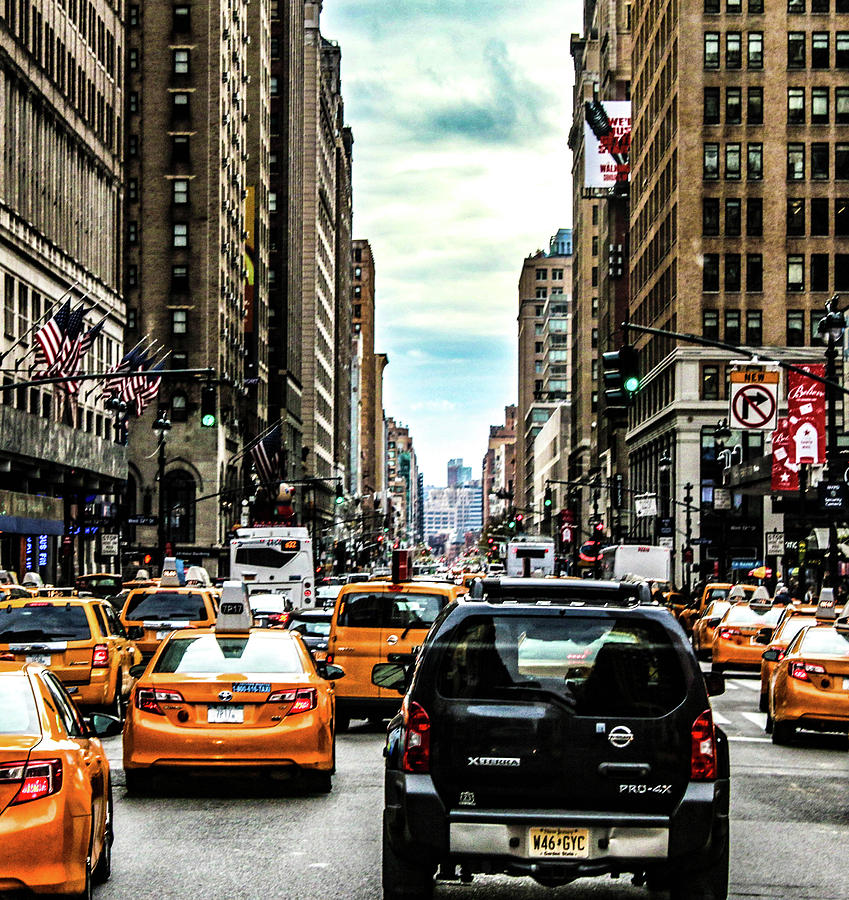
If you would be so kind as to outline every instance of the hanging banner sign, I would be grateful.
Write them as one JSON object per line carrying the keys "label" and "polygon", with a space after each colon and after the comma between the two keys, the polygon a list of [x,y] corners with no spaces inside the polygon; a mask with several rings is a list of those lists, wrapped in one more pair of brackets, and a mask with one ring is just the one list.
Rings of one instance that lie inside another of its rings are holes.
{"label": "hanging banner sign", "polygon": [[[825,385],[791,370],[788,374],[788,418],[790,429],[790,445],[788,449],[792,462],[798,465],[803,463],[820,464],[826,462],[826,396]],[[813,364],[796,364],[806,371],[821,377],[825,376],[825,365],[820,363]]]}
{"label": "hanging banner sign", "polygon": [[790,423],[788,418],[780,418],[776,429],[772,435],[772,464],[771,491],[799,491],[799,467],[791,458],[791,440]]}
{"label": "hanging banner sign", "polygon": [[618,183],[628,183],[630,175],[629,157],[631,134],[631,101],[598,101],[585,102],[584,143],[585,173],[584,186],[590,188],[612,188]]}

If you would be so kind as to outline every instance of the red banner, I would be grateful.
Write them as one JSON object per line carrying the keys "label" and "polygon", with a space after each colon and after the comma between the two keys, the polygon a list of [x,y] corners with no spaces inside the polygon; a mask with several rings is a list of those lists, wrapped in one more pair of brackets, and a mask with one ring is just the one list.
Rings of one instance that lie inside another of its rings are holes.
{"label": "red banner", "polygon": [[799,491],[799,466],[792,462],[790,455],[791,442],[790,423],[788,418],[779,418],[776,429],[772,435],[772,472],[771,487],[772,491]]}
{"label": "red banner", "polygon": [[[788,375],[788,417],[790,428],[790,444],[788,451],[792,462],[797,465],[804,463],[821,464],[826,462],[826,396],[825,385],[792,371]],[[799,368],[821,377],[825,376],[825,365],[820,363],[814,364],[797,364]]]}

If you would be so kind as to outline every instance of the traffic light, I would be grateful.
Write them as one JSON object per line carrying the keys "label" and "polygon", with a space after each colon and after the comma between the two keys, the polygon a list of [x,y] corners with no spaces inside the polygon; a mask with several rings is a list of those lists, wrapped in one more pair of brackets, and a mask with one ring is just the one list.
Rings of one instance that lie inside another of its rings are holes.
{"label": "traffic light", "polygon": [[546,486],[544,492],[544,497],[543,504],[545,508],[549,508],[552,506],[553,502],[552,490],[551,490],[550,486]]}
{"label": "traffic light", "polygon": [[601,521],[596,521],[593,527],[593,538],[597,539],[603,534],[604,530],[604,523]]}
{"label": "traffic light", "polygon": [[551,533],[552,514],[553,497],[551,488],[547,485],[544,490],[543,509],[542,533],[547,535]]}
{"label": "traffic light", "polygon": [[343,488],[341,484],[337,483],[335,487],[335,504],[340,505],[344,503],[344,495]]}
{"label": "traffic light", "polygon": [[610,419],[623,418],[634,397],[640,389],[639,358],[637,350],[629,345],[624,345],[618,350],[606,352],[602,356],[603,376],[606,414]]}
{"label": "traffic light", "polygon": [[215,427],[217,423],[217,394],[215,386],[211,384],[206,384],[201,389],[201,426],[208,428]]}

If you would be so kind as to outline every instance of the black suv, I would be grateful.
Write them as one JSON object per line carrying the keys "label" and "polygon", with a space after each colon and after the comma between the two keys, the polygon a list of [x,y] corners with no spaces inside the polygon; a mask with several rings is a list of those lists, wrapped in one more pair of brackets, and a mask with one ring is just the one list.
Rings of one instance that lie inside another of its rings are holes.
{"label": "black suv", "polygon": [[436,877],[469,881],[475,873],[529,876],[544,885],[562,885],[584,876],[633,873],[635,883],[671,892],[673,900],[714,900],[727,897],[729,844],[729,770],[727,738],[713,723],[706,680],[715,694],[723,692],[722,676],[702,674],[685,634],[666,608],[647,603],[643,585],[597,581],[501,578],[481,581],[471,596],[443,609],[416,658],[413,675],[403,659],[374,667],[373,682],[406,693],[401,712],[390,724],[386,750],[385,805],[383,823],[383,887],[385,900],[431,897]]}

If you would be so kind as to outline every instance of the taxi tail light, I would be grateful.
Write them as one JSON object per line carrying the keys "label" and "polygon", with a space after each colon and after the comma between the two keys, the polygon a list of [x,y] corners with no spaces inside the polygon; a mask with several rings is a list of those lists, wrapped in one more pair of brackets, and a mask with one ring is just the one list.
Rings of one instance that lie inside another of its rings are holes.
{"label": "taxi tail light", "polygon": [[720,631],[720,639],[728,640],[735,636],[739,636],[741,633],[738,629],[734,628],[725,628]]}
{"label": "taxi tail light", "polygon": [[268,616],[268,623],[282,626],[287,624],[290,618],[290,613],[285,612],[283,613],[273,613]]}
{"label": "taxi tail light", "polygon": [[93,649],[92,667],[107,667],[109,662],[108,653],[108,646],[105,644],[97,644]]}
{"label": "taxi tail light", "polygon": [[137,688],[135,702],[137,708],[158,715],[166,715],[158,703],[162,702],[184,702],[182,695],[178,692],[153,689],[149,688]]}
{"label": "taxi tail light", "polygon": [[820,675],[826,674],[826,670],[823,666],[817,665],[806,664],[802,662],[793,662],[790,666],[788,674],[792,678],[802,681],[809,682],[810,680],[809,675],[813,674]]}
{"label": "taxi tail light", "polygon": [[711,710],[706,710],[694,722],[691,732],[692,749],[691,754],[691,781],[714,781],[717,774],[717,749],[714,725]]}
{"label": "taxi tail light", "polygon": [[57,759],[25,762],[4,763],[0,768],[0,783],[15,783],[20,782],[20,787],[10,805],[17,805],[39,799],[55,793],[61,789],[63,772],[62,761]]}
{"label": "taxi tail light", "polygon": [[431,725],[428,714],[420,704],[414,701],[405,712],[405,736],[402,760],[402,768],[404,772],[419,773],[428,773],[430,766],[430,729]]}
{"label": "taxi tail light", "polygon": [[301,688],[297,690],[295,701],[286,716],[307,712],[317,707],[317,690],[313,687],[308,688]]}

